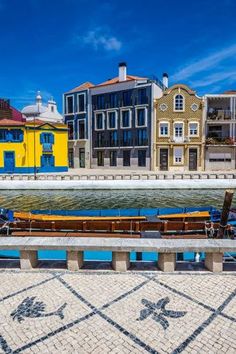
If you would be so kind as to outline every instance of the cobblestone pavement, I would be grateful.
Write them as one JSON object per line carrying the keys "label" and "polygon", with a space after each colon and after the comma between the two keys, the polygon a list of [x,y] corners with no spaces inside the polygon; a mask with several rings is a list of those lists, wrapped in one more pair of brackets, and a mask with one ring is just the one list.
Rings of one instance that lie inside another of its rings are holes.
{"label": "cobblestone pavement", "polygon": [[206,273],[185,273],[165,274],[158,272],[138,272],[116,273],[109,271],[86,271],[74,273],[65,271],[36,271],[28,272],[9,270],[1,270],[0,275],[0,353],[95,353],[236,353],[236,275],[229,273],[223,275]]}

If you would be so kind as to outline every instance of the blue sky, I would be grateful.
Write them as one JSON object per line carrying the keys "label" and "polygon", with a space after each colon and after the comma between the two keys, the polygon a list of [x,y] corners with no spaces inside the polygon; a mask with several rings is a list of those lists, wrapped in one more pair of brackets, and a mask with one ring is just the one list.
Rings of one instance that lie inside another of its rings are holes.
{"label": "blue sky", "polygon": [[33,103],[36,90],[40,90],[46,100],[53,95],[61,109],[62,93],[88,80],[96,84],[117,75],[117,66],[120,61],[127,61],[128,73],[135,75],[155,75],[160,78],[163,72],[169,72],[170,84],[179,82],[188,84],[200,94],[218,92],[230,89],[236,89],[236,0],[199,0],[195,1],[151,0],[115,0],[111,1],[103,0],[0,0],[0,36],[1,40],[0,61],[0,97],[10,98],[13,105],[21,109],[24,105]]}

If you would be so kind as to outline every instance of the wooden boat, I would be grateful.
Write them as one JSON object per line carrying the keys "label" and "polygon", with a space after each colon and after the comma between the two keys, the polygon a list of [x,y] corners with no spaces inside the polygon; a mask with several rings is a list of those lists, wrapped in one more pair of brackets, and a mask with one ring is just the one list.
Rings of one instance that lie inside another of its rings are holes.
{"label": "wooden boat", "polygon": [[30,212],[14,212],[14,218],[21,220],[27,220],[48,221],[72,221],[95,220],[100,221],[111,220],[109,221],[118,220],[144,220],[147,218],[144,216],[78,216],[58,215],[37,214],[34,214]]}
{"label": "wooden boat", "polygon": [[210,215],[209,211],[193,211],[195,212],[182,213],[163,215],[159,215],[159,218],[162,220],[179,220],[185,221],[203,220],[201,221],[206,220],[206,221],[210,220]]}

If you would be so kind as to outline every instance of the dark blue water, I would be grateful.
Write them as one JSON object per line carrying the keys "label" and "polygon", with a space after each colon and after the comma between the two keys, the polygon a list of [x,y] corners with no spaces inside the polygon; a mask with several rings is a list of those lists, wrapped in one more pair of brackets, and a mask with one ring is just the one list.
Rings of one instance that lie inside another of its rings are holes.
{"label": "dark blue water", "polygon": [[[212,205],[218,208],[222,206],[224,195],[224,190],[183,190],[185,191],[177,190],[165,191],[155,190],[151,190],[105,191],[91,191],[13,191],[7,190],[0,193],[0,207],[16,210],[21,210],[28,211],[34,209],[100,209],[123,208],[146,208],[177,207],[200,206]],[[66,259],[66,253],[62,251],[39,251],[39,259]],[[85,260],[111,260],[111,252],[85,252]],[[6,256],[19,257],[18,251],[0,251],[0,256]],[[154,253],[143,253],[143,260],[156,260],[158,255]],[[185,254],[185,259],[193,259],[194,253]],[[135,253],[131,253],[131,260],[135,260]]]}

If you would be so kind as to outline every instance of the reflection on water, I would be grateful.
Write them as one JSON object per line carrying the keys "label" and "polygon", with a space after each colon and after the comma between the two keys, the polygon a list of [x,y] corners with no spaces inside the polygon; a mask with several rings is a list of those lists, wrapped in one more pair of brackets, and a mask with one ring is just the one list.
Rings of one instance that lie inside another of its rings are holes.
{"label": "reflection on water", "polygon": [[56,191],[17,191],[8,190],[0,192],[0,207],[17,210],[48,209],[96,209],[119,208],[147,208],[197,206],[212,205],[216,207],[221,207],[223,202],[224,194],[224,190],[169,190],[141,190],[113,191],[102,190],[70,191],[66,190]]}

